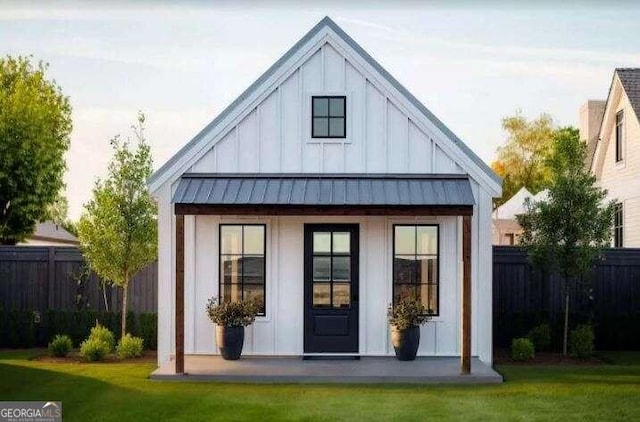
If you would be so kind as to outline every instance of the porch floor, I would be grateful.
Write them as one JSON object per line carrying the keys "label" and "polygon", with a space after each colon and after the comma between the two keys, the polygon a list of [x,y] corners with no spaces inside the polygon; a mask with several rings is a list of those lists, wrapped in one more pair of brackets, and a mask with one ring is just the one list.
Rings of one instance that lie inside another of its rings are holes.
{"label": "porch floor", "polygon": [[362,357],[358,360],[304,360],[300,357],[272,357],[244,356],[238,361],[226,361],[216,355],[185,355],[185,375],[174,375],[175,364],[173,359],[163,364],[151,374],[150,378],[155,380],[245,382],[250,383],[407,383],[428,384],[451,383],[499,383],[503,381],[503,377],[477,358],[472,358],[470,375],[460,375],[460,357],[419,357],[414,361],[402,362],[392,357]]}

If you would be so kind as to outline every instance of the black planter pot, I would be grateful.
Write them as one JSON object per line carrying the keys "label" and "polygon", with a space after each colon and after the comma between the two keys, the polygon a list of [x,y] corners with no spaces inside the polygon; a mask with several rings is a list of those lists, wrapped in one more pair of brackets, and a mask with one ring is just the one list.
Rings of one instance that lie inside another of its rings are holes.
{"label": "black planter pot", "polygon": [[244,337],[244,327],[234,327],[216,326],[216,343],[220,350],[223,359],[228,360],[238,360],[242,352]]}
{"label": "black planter pot", "polygon": [[395,326],[391,326],[391,340],[398,360],[403,361],[410,361],[416,358],[420,340],[420,327],[416,326],[403,330],[398,330]]}

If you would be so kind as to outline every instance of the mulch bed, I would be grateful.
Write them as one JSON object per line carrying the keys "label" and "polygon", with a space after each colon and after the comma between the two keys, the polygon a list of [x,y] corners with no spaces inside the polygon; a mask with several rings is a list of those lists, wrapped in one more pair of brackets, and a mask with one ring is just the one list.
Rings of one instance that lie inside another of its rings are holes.
{"label": "mulch bed", "polygon": [[157,361],[157,351],[144,351],[142,357],[138,358],[124,359],[118,359],[115,354],[108,355],[103,361],[93,362],[88,362],[82,357],[81,357],[77,351],[72,351],[65,357],[54,357],[48,354],[44,354],[36,356],[30,360],[51,363],[60,363],[71,364],[75,363],[79,364],[90,363],[148,363]]}
{"label": "mulch bed", "polygon": [[569,356],[564,357],[562,353],[552,352],[536,352],[534,360],[524,361],[514,361],[511,357],[509,349],[500,349],[494,351],[494,364],[501,364],[528,365],[536,365],[583,366],[594,366],[603,365],[602,361],[595,357],[585,359],[581,359]]}

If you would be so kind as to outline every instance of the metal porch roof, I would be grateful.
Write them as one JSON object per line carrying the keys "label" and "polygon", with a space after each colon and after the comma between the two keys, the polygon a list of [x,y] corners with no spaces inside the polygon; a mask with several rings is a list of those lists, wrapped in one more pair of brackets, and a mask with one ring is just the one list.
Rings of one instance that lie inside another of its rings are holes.
{"label": "metal porch roof", "polygon": [[180,180],[172,200],[173,204],[202,205],[251,205],[356,206],[383,205],[406,206],[473,206],[475,202],[468,177],[464,175],[381,175],[347,174],[184,174]]}

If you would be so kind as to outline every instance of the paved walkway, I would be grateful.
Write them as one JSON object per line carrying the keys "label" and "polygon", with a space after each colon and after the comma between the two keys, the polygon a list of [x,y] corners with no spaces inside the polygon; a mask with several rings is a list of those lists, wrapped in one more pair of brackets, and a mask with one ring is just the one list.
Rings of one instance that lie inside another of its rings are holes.
{"label": "paved walkway", "polygon": [[226,361],[215,355],[186,355],[185,360],[185,375],[174,375],[174,360],[164,364],[151,374],[150,378],[155,380],[210,381],[260,383],[417,383],[421,384],[448,383],[502,383],[502,376],[476,358],[472,358],[472,374],[464,376],[460,375],[460,360],[456,357],[419,357],[414,361],[402,362],[392,357],[363,357],[359,360],[304,360],[300,357],[271,357],[243,356],[239,361]]}

